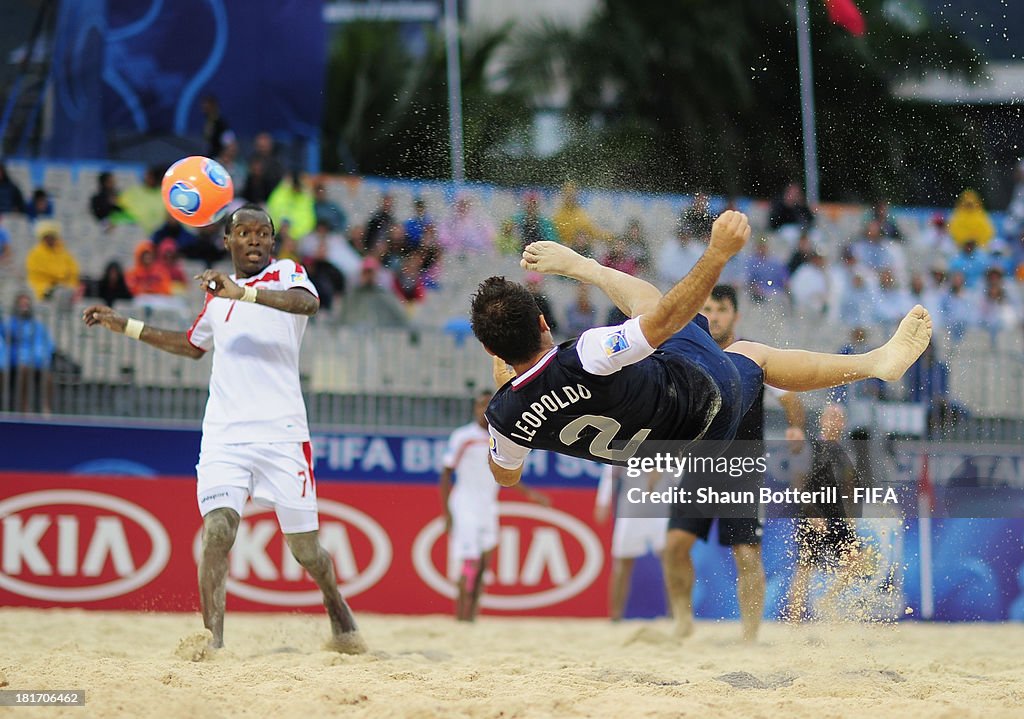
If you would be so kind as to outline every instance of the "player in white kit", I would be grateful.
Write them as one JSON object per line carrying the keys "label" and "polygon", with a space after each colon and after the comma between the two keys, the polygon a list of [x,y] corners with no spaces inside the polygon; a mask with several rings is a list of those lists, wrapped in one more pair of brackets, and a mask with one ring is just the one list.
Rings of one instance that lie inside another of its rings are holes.
{"label": "player in white kit", "polygon": [[103,305],[86,308],[82,317],[88,326],[100,325],[168,352],[197,359],[215,347],[197,474],[197,499],[204,523],[199,573],[200,598],[205,627],[212,633],[211,648],[222,647],[229,549],[233,545],[246,499],[274,509],[292,555],[311,575],[323,593],[333,635],[326,648],[346,653],[367,651],[350,611],[338,589],[332,559],[319,543],[316,490],[306,412],[299,381],[299,352],[308,317],[319,310],[318,294],[302,267],[289,260],[273,260],[274,230],[271,218],[260,206],[246,205],[232,213],[225,226],[224,244],[233,259],[234,276],[210,269],[195,278],[207,293],[203,309],[188,332],[161,330],[121,316]]}
{"label": "player in white kit", "polygon": [[[459,568],[458,595],[456,602],[456,618],[460,621],[472,621],[476,618],[483,586],[483,576],[489,565],[492,553],[498,543],[499,516],[498,497],[500,487],[494,480],[488,465],[490,439],[484,413],[493,394],[484,391],[475,400],[473,421],[458,428],[451,434],[443,461],[444,466],[439,481],[442,505],[449,537],[449,552]],[[527,498],[546,506],[550,501],[543,495],[521,484],[519,486]]]}
{"label": "player in white kit", "polygon": [[634,488],[644,491],[662,491],[672,488],[667,476],[656,473],[642,473],[636,478],[629,477],[625,468],[612,465],[604,465],[595,502],[595,521],[601,524],[608,520],[613,498],[617,498],[611,552],[613,561],[609,587],[609,617],[614,623],[622,619],[629,594],[629,588],[636,559],[652,552],[660,557],[665,545],[669,516],[655,517],[632,516],[627,493]]}

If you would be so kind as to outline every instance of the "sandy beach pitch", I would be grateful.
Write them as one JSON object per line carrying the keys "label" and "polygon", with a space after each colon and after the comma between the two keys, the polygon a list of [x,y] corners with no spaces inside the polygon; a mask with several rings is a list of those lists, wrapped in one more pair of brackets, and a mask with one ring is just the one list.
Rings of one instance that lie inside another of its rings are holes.
{"label": "sandy beach pitch", "polygon": [[320,650],[327,626],[324,616],[227,614],[226,650],[203,662],[189,661],[189,640],[200,624],[196,615],[85,612],[78,610],[30,610],[0,609],[0,681],[9,689],[85,689],[85,708],[0,709],[0,716],[139,717],[252,717],[312,719],[332,715],[351,717],[676,717],[680,716],[791,717],[1018,717],[1024,714],[1024,625],[984,624],[816,625],[798,628],[768,623],[759,646],[737,644],[738,628],[734,623],[698,623],[696,635],[682,644],[668,639],[669,622],[628,622],[614,626],[604,621],[484,618],[474,626],[457,625],[445,616],[420,617],[360,615],[361,627],[373,653],[353,658]]}

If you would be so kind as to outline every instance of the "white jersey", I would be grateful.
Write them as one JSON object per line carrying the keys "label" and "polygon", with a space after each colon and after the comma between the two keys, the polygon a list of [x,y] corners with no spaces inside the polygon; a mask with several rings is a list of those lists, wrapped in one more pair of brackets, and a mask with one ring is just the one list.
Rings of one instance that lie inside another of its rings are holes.
{"label": "white jersey", "polygon": [[[308,317],[285,312],[258,304],[220,298],[208,294],[206,303],[187,335],[190,344],[205,351],[215,348],[208,399],[203,424],[202,446],[211,446],[263,442],[304,442],[309,440],[307,417],[299,379],[299,352]],[[302,267],[290,260],[274,261],[257,276],[235,281],[242,286],[252,286],[258,289],[279,290],[301,287],[317,297],[317,292]]]}
{"label": "white jersey", "polygon": [[473,422],[456,429],[451,436],[442,462],[446,468],[454,469],[455,475],[454,487],[449,497],[450,508],[467,508],[469,512],[474,508],[488,507],[496,503],[500,487],[494,479],[490,470],[488,461],[489,437],[488,430]]}

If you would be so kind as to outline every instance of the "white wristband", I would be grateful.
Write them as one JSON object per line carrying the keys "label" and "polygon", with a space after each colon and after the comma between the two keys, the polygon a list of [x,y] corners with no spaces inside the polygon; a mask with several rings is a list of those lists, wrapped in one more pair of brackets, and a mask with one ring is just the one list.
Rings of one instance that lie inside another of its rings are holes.
{"label": "white wristband", "polygon": [[126,323],[124,334],[128,337],[136,340],[140,339],[141,333],[146,323],[136,319],[129,318]]}
{"label": "white wristband", "polygon": [[255,287],[247,286],[243,289],[243,294],[241,300],[245,302],[254,303],[256,302],[257,294],[257,290]]}

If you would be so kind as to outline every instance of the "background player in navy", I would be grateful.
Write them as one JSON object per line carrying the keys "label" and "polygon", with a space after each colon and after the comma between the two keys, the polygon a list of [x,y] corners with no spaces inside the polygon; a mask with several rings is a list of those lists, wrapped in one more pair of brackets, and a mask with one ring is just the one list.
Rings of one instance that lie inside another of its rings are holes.
{"label": "background player in navy", "polygon": [[[693,628],[692,592],[696,576],[690,552],[697,540],[707,541],[714,521],[718,523],[718,540],[721,545],[731,547],[737,571],[737,595],[740,612],[743,638],[748,641],[756,639],[764,608],[766,582],[761,553],[763,527],[757,506],[751,507],[751,516],[739,517],[688,516],[676,505],[669,523],[663,562],[665,580],[676,623],[676,634],[681,637],[689,636]],[[764,437],[764,416],[763,405],[766,393],[776,398],[786,412],[787,421],[786,440],[804,441],[805,410],[797,394],[764,387],[740,422],[734,439],[745,442],[762,442]],[[736,289],[729,285],[716,285],[704,305],[703,312],[708,321],[710,334],[718,346],[724,350],[736,342],[736,325],[739,319]],[[688,479],[684,477],[680,483],[681,487]]]}
{"label": "background player in navy", "polygon": [[788,391],[808,391],[873,377],[889,381],[899,379],[930,342],[933,321],[919,304],[904,318],[892,339],[881,347],[863,355],[835,355],[796,350],[782,350],[751,342],[736,342],[726,353],[713,342],[703,317],[696,317],[727,261],[741,250],[751,232],[745,214],[728,210],[715,220],[708,248],[689,274],[663,296],[653,285],[585,258],[564,246],[549,242],[530,243],[523,252],[523,269],[566,276],[598,286],[630,319],[618,326],[594,328],[556,348],[546,319],[525,287],[500,277],[485,279],[472,299],[472,324],[475,335],[495,359],[495,379],[502,385],[488,407],[491,469],[498,483],[510,487],[520,480],[524,458],[532,448],[545,449],[607,463],[624,464],[645,441],[732,440],[743,415],[753,403],[764,382]]}

